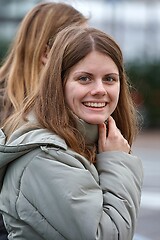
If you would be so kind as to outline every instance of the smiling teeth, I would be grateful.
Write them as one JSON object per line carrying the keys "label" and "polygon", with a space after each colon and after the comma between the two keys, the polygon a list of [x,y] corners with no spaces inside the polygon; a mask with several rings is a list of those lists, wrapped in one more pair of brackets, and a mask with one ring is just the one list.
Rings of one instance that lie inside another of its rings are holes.
{"label": "smiling teeth", "polygon": [[105,103],[99,103],[87,102],[89,103],[84,103],[85,106],[91,107],[100,108],[105,106]]}

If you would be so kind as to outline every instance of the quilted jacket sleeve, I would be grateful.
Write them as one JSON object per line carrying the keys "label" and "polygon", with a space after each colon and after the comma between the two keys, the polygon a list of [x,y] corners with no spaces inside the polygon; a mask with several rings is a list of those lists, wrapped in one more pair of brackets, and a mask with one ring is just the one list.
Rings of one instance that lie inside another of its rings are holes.
{"label": "quilted jacket sleeve", "polygon": [[123,152],[108,152],[99,154],[97,164],[98,174],[99,172],[100,185],[103,192],[103,214],[107,214],[113,222],[116,227],[119,238],[114,239],[132,239],[134,233],[138,211],[140,205],[141,191],[143,176],[143,172],[141,162],[137,157],[133,156]]}
{"label": "quilted jacket sleeve", "polygon": [[[134,232],[137,214],[139,208],[142,179],[142,168],[141,163],[138,159],[127,154],[118,152],[102,153],[97,155],[97,176],[99,176],[99,182],[97,182],[85,161],[79,161],[66,153],[61,151],[53,151],[53,154],[42,153],[35,157],[26,167],[21,178],[20,190],[16,205],[17,212],[20,218],[28,224],[43,238],[49,240],[57,239],[58,240],[95,240],[131,240]],[[95,168],[93,165],[91,168]]]}

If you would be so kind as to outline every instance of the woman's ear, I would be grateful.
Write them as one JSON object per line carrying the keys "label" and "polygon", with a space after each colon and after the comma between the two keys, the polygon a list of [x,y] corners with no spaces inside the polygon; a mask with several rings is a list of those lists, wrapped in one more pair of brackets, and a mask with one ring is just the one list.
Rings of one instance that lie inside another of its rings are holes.
{"label": "woman's ear", "polygon": [[44,66],[46,64],[48,59],[48,55],[50,51],[50,47],[47,45],[46,44],[45,49],[41,57],[41,61]]}

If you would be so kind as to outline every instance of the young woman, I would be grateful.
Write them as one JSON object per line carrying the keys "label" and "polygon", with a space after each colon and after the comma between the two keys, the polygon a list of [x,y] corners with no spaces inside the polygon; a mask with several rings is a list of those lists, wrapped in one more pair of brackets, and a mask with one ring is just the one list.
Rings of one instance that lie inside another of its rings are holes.
{"label": "young woman", "polygon": [[9,234],[9,239],[43,240],[58,239],[80,240],[84,239],[115,240],[131,240],[134,234],[137,216],[140,204],[141,189],[143,177],[141,161],[130,153],[132,142],[137,130],[136,117],[127,82],[121,50],[114,40],[102,31],[91,28],[70,27],[63,30],[58,34],[53,45],[47,62],[42,73],[37,91],[20,112],[7,121],[1,133],[0,158],[1,183],[0,206]]}
{"label": "young woman", "polygon": [[[20,110],[25,102],[35,90],[39,82],[39,78],[42,69],[46,62],[48,54],[53,43],[55,35],[62,29],[68,26],[73,24],[82,25],[82,26],[87,24],[87,18],[85,17],[78,11],[70,5],[63,3],[44,3],[36,5],[30,12],[28,12],[21,23],[13,44],[0,70],[0,124],[1,124],[14,112]],[[3,225],[2,219],[0,215],[0,234],[1,238],[6,239],[6,231]]]}

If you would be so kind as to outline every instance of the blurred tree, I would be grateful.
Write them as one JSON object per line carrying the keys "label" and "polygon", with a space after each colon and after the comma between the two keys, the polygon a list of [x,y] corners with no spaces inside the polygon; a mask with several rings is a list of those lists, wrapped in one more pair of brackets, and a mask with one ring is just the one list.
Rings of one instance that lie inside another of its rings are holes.
{"label": "blurred tree", "polygon": [[9,44],[9,42],[2,40],[0,40],[0,66],[2,64],[2,60],[3,60],[8,50]]}
{"label": "blurred tree", "polygon": [[145,108],[144,115],[144,126],[147,127],[153,128],[158,127],[160,127],[160,63],[158,60],[157,62],[143,63],[134,62],[127,65],[127,71],[130,79],[137,90],[133,90],[133,97],[138,108],[144,110]]}

